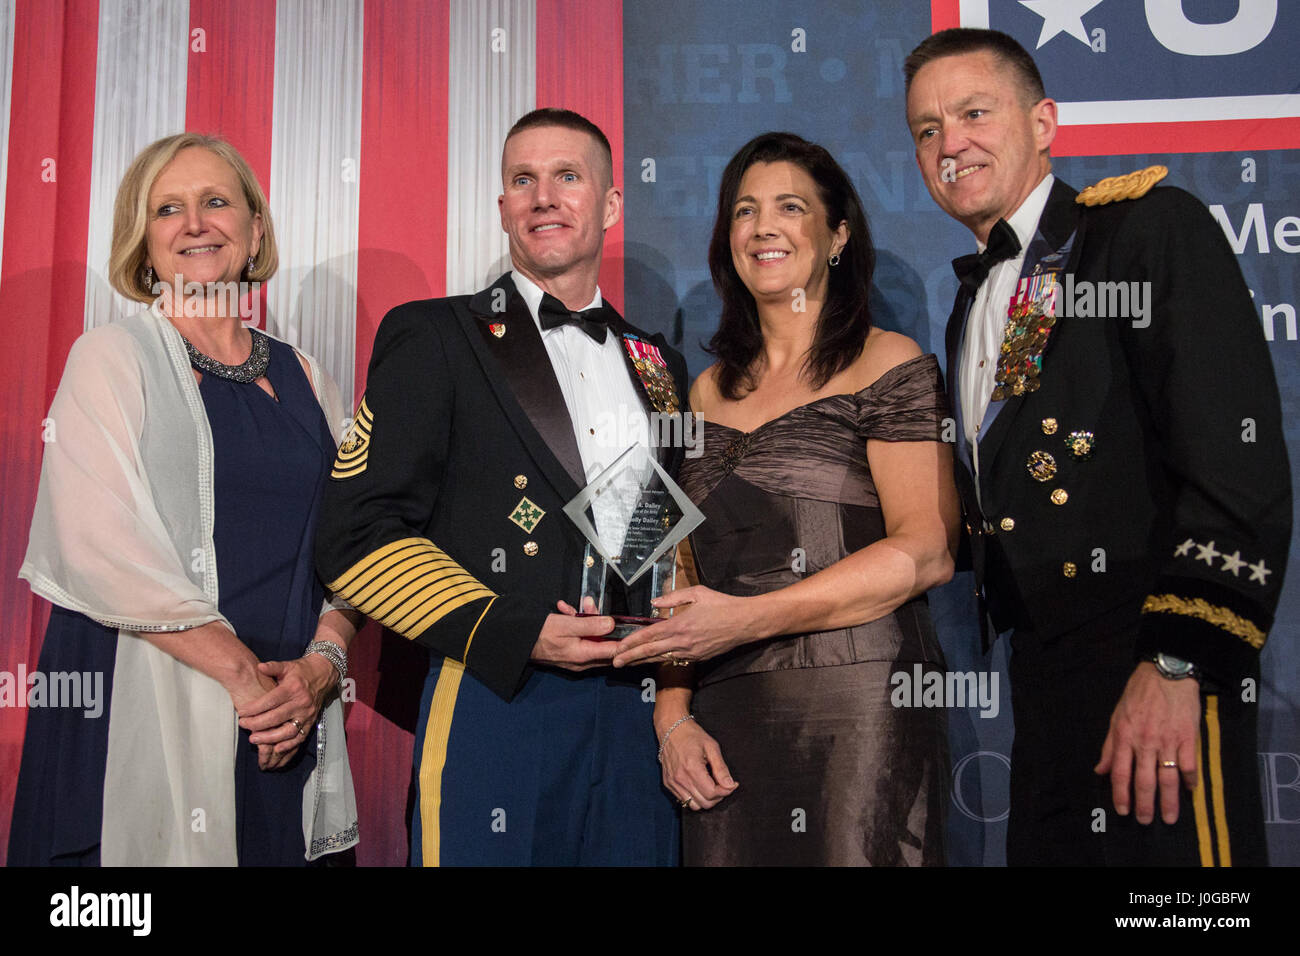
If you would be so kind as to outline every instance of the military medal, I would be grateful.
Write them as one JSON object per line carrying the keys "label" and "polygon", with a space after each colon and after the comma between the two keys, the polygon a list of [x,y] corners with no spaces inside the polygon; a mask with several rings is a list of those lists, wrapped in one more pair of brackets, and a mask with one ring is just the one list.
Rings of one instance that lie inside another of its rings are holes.
{"label": "military medal", "polygon": [[680,410],[675,382],[658,348],[630,333],[624,333],[623,342],[643,387],[656,410],[663,413],[676,413]]}
{"label": "military medal", "polygon": [[1010,396],[1019,396],[1039,390],[1042,355],[1056,321],[1057,272],[1037,272],[1021,281],[1018,292],[1008,308],[1008,318],[1000,351],[999,367],[995,377],[997,384],[992,393],[992,401],[1001,401]]}

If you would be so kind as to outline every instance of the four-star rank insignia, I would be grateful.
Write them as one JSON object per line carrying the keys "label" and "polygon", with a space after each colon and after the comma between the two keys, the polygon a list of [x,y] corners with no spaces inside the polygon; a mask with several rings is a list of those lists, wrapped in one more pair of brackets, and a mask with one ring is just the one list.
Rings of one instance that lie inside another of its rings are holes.
{"label": "four-star rank insignia", "polygon": [[531,533],[546,512],[524,496],[509,515],[509,519],[527,533]]}
{"label": "four-star rank insignia", "polygon": [[624,333],[623,342],[641,383],[656,410],[662,413],[672,414],[680,411],[675,381],[662,355],[657,347],[630,333]]}

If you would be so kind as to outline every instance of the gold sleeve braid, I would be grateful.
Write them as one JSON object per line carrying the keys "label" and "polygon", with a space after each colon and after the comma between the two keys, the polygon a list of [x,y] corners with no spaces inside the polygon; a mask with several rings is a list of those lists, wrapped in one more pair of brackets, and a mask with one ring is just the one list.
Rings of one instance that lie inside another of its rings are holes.
{"label": "gold sleeve braid", "polygon": [[[410,639],[417,637],[448,614],[463,606],[482,599],[494,599],[497,595],[467,572],[443,551],[424,538],[410,537],[391,542],[368,554],[327,586],[374,620]],[[472,635],[467,635],[466,652]]]}
{"label": "gold sleeve braid", "polygon": [[1172,614],[1193,617],[1215,626],[1245,641],[1253,647],[1262,648],[1266,638],[1265,633],[1251,621],[1238,615],[1227,608],[1212,604],[1201,598],[1190,599],[1171,594],[1160,594],[1147,596],[1142,609],[1142,614],[1153,613]]}

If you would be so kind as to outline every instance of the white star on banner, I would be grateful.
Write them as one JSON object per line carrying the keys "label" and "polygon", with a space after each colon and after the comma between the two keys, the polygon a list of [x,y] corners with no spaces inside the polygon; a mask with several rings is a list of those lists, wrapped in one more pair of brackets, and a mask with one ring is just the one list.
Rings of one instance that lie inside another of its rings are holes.
{"label": "white star on banner", "polygon": [[1044,20],[1036,48],[1041,48],[1050,40],[1060,33],[1067,33],[1091,49],[1091,43],[1082,22],[1082,17],[1099,4],[1102,0],[1020,0],[1020,3]]}
{"label": "white star on banner", "polygon": [[1203,561],[1208,565],[1212,567],[1214,558],[1220,556],[1221,553],[1215,549],[1215,542],[1211,541],[1204,545],[1198,544],[1195,545],[1199,552],[1195,560]]}
{"label": "white star on banner", "polygon": [[1239,576],[1239,570],[1243,567],[1248,566],[1246,562],[1240,559],[1240,551],[1234,551],[1232,555],[1223,554],[1224,562],[1221,570],[1232,573],[1235,577]]}
{"label": "white star on banner", "polygon": [[1248,565],[1251,570],[1250,581],[1257,581],[1261,584],[1266,584],[1266,579],[1267,575],[1272,573],[1272,570],[1265,567],[1264,560],[1261,558],[1258,564],[1252,564]]}
{"label": "white star on banner", "polygon": [[1191,549],[1195,544],[1194,539],[1188,538],[1175,549],[1174,556],[1177,557],[1185,556],[1189,554]]}

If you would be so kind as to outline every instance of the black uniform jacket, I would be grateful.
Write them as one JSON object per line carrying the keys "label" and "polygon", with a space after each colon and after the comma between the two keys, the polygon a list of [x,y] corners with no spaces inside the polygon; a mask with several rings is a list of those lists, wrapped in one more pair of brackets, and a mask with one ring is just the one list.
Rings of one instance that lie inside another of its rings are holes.
{"label": "black uniform jacket", "polygon": [[[585,483],[573,425],[536,325],[508,274],[479,294],[406,303],[388,312],[377,333],[364,394],[327,486],[316,546],[318,571],[329,587],[373,619],[465,667],[501,697],[511,699],[529,673],[528,659],[545,619],[559,599],[576,603],[586,541],[562,509]],[[611,334],[656,345],[671,374],[680,409],[687,409],[685,361],[660,336],[638,332],[607,306]],[[659,462],[673,474],[684,451],[679,442],[659,450]],[[654,408],[626,346],[623,355],[648,413]]]}
{"label": "black uniform jacket", "polygon": [[[1252,301],[1222,230],[1201,202],[1177,188],[1158,188],[1141,197],[1092,208],[1074,203],[1075,191],[1057,180],[1028,249],[1021,279],[1053,271],[1060,286],[1056,321],[1042,350],[1038,389],[994,403],[982,425],[979,449],[982,510],[964,447],[958,455],[957,478],[974,569],[996,629],[1027,628],[1044,642],[1125,606],[1141,613],[1138,658],[1160,651],[1198,663],[1210,676],[1233,683],[1250,670],[1272,623],[1286,564],[1291,524],[1290,476],[1272,363]],[[951,397],[959,407],[957,377],[967,298],[960,295],[945,335]]]}

